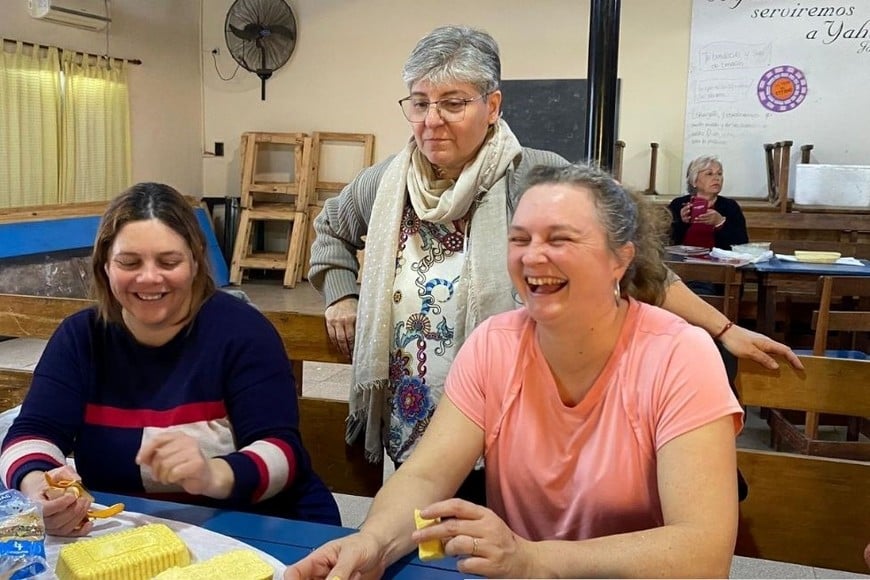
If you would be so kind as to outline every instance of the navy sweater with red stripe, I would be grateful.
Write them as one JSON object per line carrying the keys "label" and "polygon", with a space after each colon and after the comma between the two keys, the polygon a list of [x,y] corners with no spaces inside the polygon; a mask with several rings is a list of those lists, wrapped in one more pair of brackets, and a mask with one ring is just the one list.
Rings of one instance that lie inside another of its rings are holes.
{"label": "navy sweater with red stripe", "polygon": [[[71,452],[85,486],[94,490],[162,498],[339,525],[338,509],[331,494],[313,470],[298,429],[298,408],[291,366],[276,330],[255,308],[225,293],[217,292],[204,303],[193,322],[162,347],[141,346],[121,325],[100,323],[93,308],[69,316],[51,337],[34,373],[32,385],[19,414],[4,440],[0,460],[0,474],[8,487],[15,488],[29,471],[54,469]],[[134,460],[143,439],[168,429],[178,429],[197,437],[206,456],[224,458],[234,471],[235,483],[230,497],[223,501],[184,494],[183,490],[159,485]]]}

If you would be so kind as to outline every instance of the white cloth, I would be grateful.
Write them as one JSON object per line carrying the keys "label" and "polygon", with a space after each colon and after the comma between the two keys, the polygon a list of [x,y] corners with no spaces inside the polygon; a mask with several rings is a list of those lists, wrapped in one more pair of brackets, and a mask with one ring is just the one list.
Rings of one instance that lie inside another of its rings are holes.
{"label": "white cloth", "polygon": [[747,263],[755,263],[767,261],[773,258],[774,254],[772,251],[768,250],[758,255],[734,251],[730,251],[718,248],[713,248],[709,254],[710,257],[720,259],[739,260],[744,261]]}

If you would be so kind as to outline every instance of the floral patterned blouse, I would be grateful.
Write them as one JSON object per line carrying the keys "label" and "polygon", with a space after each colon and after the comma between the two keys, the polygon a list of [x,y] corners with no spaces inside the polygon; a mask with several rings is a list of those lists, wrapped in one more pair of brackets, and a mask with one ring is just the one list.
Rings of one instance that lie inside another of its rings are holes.
{"label": "floral patterned blouse", "polygon": [[390,360],[389,413],[387,453],[394,461],[405,462],[425,430],[443,393],[446,376],[455,354],[454,332],[456,313],[456,290],[464,259],[464,234],[458,221],[448,225],[421,221],[408,202],[404,208],[399,238],[393,296],[392,319],[394,328]]}

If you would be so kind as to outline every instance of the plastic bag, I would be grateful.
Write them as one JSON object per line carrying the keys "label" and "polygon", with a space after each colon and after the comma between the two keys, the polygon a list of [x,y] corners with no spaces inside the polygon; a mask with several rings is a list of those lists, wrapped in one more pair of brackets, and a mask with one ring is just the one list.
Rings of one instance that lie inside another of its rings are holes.
{"label": "plastic bag", "polygon": [[17,490],[0,490],[0,580],[8,579],[15,580],[36,577],[48,571],[44,544],[45,538],[45,528],[40,505],[33,502]]}

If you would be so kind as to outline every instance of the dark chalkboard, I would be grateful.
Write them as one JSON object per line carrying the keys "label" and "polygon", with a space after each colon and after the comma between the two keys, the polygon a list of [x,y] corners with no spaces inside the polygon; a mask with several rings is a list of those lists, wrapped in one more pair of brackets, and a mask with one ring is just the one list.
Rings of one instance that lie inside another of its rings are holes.
{"label": "dark chalkboard", "polygon": [[586,79],[549,79],[545,80],[504,80],[500,85],[503,95],[502,109],[504,118],[523,146],[553,151],[572,161],[579,160],[583,155],[585,144]]}
{"label": "dark chalkboard", "polygon": [[572,161],[577,161],[584,157],[586,133],[587,95],[587,79],[546,79],[542,80],[503,80],[500,85],[503,95],[502,111],[503,116],[523,146],[553,151]]}

